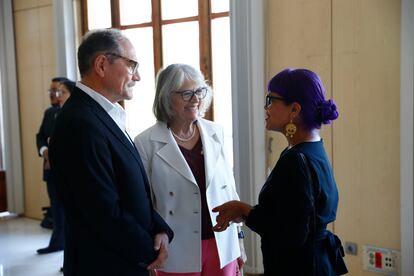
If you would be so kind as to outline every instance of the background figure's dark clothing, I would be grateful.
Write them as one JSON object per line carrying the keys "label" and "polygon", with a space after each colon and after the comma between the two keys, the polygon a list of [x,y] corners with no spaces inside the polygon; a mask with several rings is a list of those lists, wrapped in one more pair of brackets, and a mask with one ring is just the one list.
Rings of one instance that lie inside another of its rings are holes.
{"label": "background figure's dark clothing", "polygon": [[[43,159],[43,180],[46,181],[48,195],[49,197],[53,223],[52,226],[53,231],[48,247],[55,249],[63,249],[64,245],[64,229],[63,225],[64,221],[63,208],[57,196],[56,189],[56,178],[52,176],[50,167],[46,163]],[[61,108],[58,106],[51,106],[45,110],[43,119],[40,127],[38,132],[36,136],[37,149],[40,157],[40,149],[43,147],[48,147],[48,140],[51,135],[56,120],[56,116]]]}
{"label": "background figure's dark clothing", "polygon": [[57,184],[58,186],[56,175],[55,177],[54,173],[52,169],[48,178],[48,184],[50,196],[50,200],[52,212],[53,224],[53,229],[51,237],[49,243],[48,247],[55,249],[63,250],[65,242],[64,235],[64,212],[62,203],[62,199],[60,197],[57,192]]}
{"label": "background figure's dark clothing", "polygon": [[[55,119],[55,115],[58,110],[60,109],[59,106],[51,106],[45,110],[41,125],[37,134],[36,135],[36,140],[37,148],[39,156],[40,156],[40,149],[44,146],[48,147],[48,139],[51,135]],[[49,169],[44,162],[43,167],[43,181],[47,181],[50,170]],[[48,191],[49,193],[49,189],[48,187]]]}
{"label": "background figure's dark clothing", "polygon": [[[53,224],[53,229],[51,237],[49,243],[48,247],[52,249],[58,249],[63,250],[65,241],[64,236],[64,212],[62,202],[62,200],[58,194],[57,191],[58,180],[53,170],[54,169],[50,169],[47,178],[47,184],[51,207],[52,212]],[[48,125],[48,130],[50,130],[50,135],[54,129],[56,124],[57,116],[59,114],[60,108],[58,108],[53,114],[53,116],[49,126]]]}
{"label": "background figure's dark clothing", "polygon": [[[299,144],[290,149],[284,150],[264,185],[259,195],[259,203],[253,208],[246,221],[246,225],[262,237],[262,250],[265,275],[274,276],[281,275],[310,276],[314,275],[323,276],[336,275],[333,269],[328,255],[332,250],[327,240],[333,235],[325,230],[327,224],[335,220],[338,203],[338,193],[331,166],[324,150],[322,141],[318,142],[308,142]],[[314,185],[320,191],[315,191],[317,198],[316,233],[318,237],[315,245],[316,273],[313,275],[313,245],[314,229],[313,224],[312,191],[308,178],[307,170],[300,153],[305,155],[313,177]]]}
{"label": "background figure's dark clothing", "polygon": [[148,275],[147,266],[159,255],[154,250],[154,237],[157,233],[166,232],[171,241],[173,232],[153,208],[150,198],[148,182],[143,165],[137,150],[104,109],[88,95],[76,87],[60,112],[50,142],[50,157],[52,168],[58,178],[58,193],[62,196],[66,219],[64,269],[65,276],[76,276],[105,275],[133,276]]}

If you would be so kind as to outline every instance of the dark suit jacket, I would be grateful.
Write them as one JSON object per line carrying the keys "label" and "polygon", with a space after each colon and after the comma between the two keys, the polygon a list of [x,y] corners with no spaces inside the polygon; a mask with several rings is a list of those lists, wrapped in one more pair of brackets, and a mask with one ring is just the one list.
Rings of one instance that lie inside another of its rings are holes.
{"label": "dark suit jacket", "polygon": [[147,177],[137,150],[104,109],[88,95],[76,87],[72,94],[60,112],[50,142],[49,154],[52,167],[58,179],[58,191],[63,200],[67,225],[65,229],[65,276],[115,275],[120,276],[135,275],[147,275],[146,266],[156,258],[157,254],[153,248],[155,234],[165,231],[171,240],[173,236],[172,231],[154,209],[151,203]]}
{"label": "dark suit jacket", "polygon": [[[338,245],[330,243],[330,237],[334,236],[325,230],[328,223],[333,222],[336,218],[336,214],[338,203],[338,193],[333,173],[324,149],[322,141],[316,142],[301,143],[288,150],[283,151],[273,170],[269,176],[259,195],[259,202],[252,210],[246,220],[246,225],[261,236],[262,240],[261,248],[263,253],[264,275],[275,276],[283,276],[287,275],[302,276],[316,275],[321,276],[331,276],[336,275],[331,256],[336,256]],[[301,158],[300,153],[304,154],[308,160],[309,166],[313,176],[313,183],[309,182],[307,167]],[[313,206],[314,198],[316,199],[316,216],[314,216]],[[315,259],[315,267],[312,265]],[[313,223],[316,218],[316,225]],[[312,183],[315,188],[311,188]]]}
{"label": "dark suit jacket", "polygon": [[[40,149],[44,146],[48,147],[48,139],[50,136],[53,128],[55,117],[55,115],[60,108],[57,106],[51,106],[45,110],[41,125],[40,126],[38,133],[36,135],[36,140],[37,148],[39,156],[40,156]],[[45,162],[43,165],[43,180],[47,182],[49,171],[49,169],[45,167]]]}

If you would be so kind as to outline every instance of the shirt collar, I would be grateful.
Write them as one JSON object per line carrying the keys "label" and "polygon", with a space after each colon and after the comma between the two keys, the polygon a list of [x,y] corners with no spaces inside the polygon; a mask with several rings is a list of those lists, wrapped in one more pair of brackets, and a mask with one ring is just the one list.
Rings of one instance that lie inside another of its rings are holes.
{"label": "shirt collar", "polygon": [[113,103],[109,101],[109,100],[99,93],[87,86],[77,81],[76,86],[91,97],[107,112],[116,123],[122,131],[126,132],[125,123],[126,115],[125,111],[119,103]]}
{"label": "shirt collar", "polygon": [[120,105],[118,103],[114,104],[102,95],[91,88],[85,85],[80,82],[76,82],[76,87],[80,88],[80,89],[94,99],[97,103],[103,107],[106,112],[110,112],[113,108],[116,108],[116,105]]}

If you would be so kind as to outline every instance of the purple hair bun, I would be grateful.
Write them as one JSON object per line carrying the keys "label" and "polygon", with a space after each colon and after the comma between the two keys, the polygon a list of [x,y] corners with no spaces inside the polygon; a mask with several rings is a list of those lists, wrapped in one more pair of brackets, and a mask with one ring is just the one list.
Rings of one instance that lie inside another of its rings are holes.
{"label": "purple hair bun", "polygon": [[320,114],[320,119],[323,124],[328,124],[332,121],[338,118],[339,114],[335,103],[333,99],[329,99],[321,103],[318,107]]}

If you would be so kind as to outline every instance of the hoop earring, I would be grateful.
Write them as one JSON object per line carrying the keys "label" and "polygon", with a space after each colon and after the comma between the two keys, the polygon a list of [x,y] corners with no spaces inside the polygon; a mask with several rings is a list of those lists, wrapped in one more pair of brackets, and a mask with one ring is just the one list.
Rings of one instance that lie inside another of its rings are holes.
{"label": "hoop earring", "polygon": [[297,129],[296,125],[293,123],[292,118],[289,123],[285,126],[285,128],[286,134],[285,132],[286,137],[294,138],[293,137],[295,133],[296,133]]}

